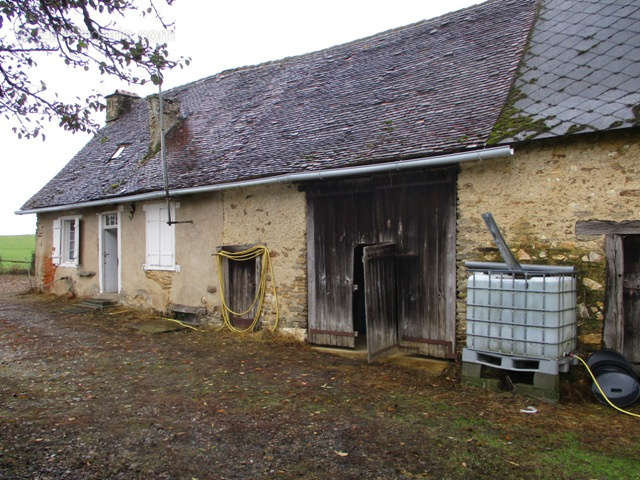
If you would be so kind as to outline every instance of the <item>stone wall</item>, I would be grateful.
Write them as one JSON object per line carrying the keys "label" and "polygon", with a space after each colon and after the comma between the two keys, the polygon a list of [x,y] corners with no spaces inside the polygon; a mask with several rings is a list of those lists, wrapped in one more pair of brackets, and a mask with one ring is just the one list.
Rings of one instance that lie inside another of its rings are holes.
{"label": "stone wall", "polygon": [[601,334],[604,309],[605,261],[602,238],[598,236],[576,237],[575,228],[576,221],[593,219],[619,221],[638,219],[640,203],[640,140],[637,134],[614,133],[577,136],[569,140],[543,141],[517,147],[513,158],[462,164],[458,180],[458,230],[457,234],[458,272],[457,329],[459,347],[464,344],[466,324],[466,273],[463,260],[502,261],[481,217],[483,212],[491,212],[516,256],[524,263],[566,265],[576,265],[580,279],[578,291],[579,334]]}
{"label": "stone wall", "polygon": [[[292,184],[278,185],[228,190],[224,192],[224,222],[223,245],[245,245],[264,244],[270,249],[279,302],[280,320],[286,331],[299,338],[306,336],[307,320],[306,236],[306,208],[305,195]],[[270,287],[267,292],[266,304],[272,305]],[[266,320],[272,322],[273,312],[268,310]]]}

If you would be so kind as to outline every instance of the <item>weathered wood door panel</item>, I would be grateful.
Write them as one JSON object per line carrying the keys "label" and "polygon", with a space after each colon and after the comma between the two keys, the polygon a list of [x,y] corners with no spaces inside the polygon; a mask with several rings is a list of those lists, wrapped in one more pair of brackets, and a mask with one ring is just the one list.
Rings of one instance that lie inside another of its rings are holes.
{"label": "weathered wood door panel", "polygon": [[[261,268],[260,258],[256,258],[242,261],[224,258],[222,263],[223,273],[223,280],[225,287],[225,299],[229,308],[236,312],[245,312],[241,315],[230,314],[232,324],[239,328],[246,328],[252,323],[256,309],[256,305],[249,309],[256,299],[258,292],[259,279]],[[217,249],[231,252],[243,252],[254,245],[224,245]]]}
{"label": "weathered wood door panel", "polygon": [[605,308],[604,339],[605,346],[620,353],[633,363],[640,363],[640,235],[629,235],[607,234],[605,238],[605,252],[607,260],[607,268]]}
{"label": "weathered wood door panel", "polygon": [[624,321],[623,306],[622,283],[624,264],[622,237],[618,235],[608,234],[605,238],[605,252],[607,260],[607,270],[606,274],[607,294],[605,301],[605,308],[604,343],[606,347],[622,353],[623,349],[623,327]]}
{"label": "weathered wood door panel", "polygon": [[449,359],[454,353],[455,332],[456,272],[455,254],[456,212],[455,169],[444,168],[405,174],[387,174],[373,177],[306,185],[308,204],[307,244],[309,289],[309,339],[311,343],[354,347],[355,339],[353,304],[354,251],[358,246],[385,243],[396,243],[396,304],[399,342],[426,355]]}
{"label": "weathered wood door panel", "polygon": [[310,269],[308,275],[312,278],[309,295],[309,343],[355,348],[355,334],[353,326],[353,258],[355,245],[363,243],[373,243],[371,237],[372,228],[371,195],[346,193],[341,195],[310,198],[309,214],[313,215],[313,226],[307,233],[314,236],[308,239]]}
{"label": "weathered wood door panel", "polygon": [[640,363],[640,235],[625,235],[622,240],[623,244],[623,258],[624,268],[622,286],[622,298],[624,319],[622,349],[623,355],[630,361],[634,363]]}
{"label": "weathered wood door panel", "polygon": [[370,362],[393,349],[398,343],[396,304],[395,248],[395,244],[380,244],[364,247],[364,252],[365,302],[368,358]]}
{"label": "weathered wood door panel", "polygon": [[432,356],[448,358],[453,356],[455,337],[455,271],[455,186],[452,175],[421,187],[413,185],[379,189],[376,200],[376,219],[379,241],[391,241],[397,245],[398,258],[397,269],[399,340],[401,344],[417,349],[422,353]]}
{"label": "weathered wood door panel", "polygon": [[[245,311],[252,303],[256,295],[256,259],[245,261],[233,261],[226,259],[227,261],[229,274],[228,289],[229,306],[236,311]],[[249,312],[246,316],[251,318],[253,312]]]}

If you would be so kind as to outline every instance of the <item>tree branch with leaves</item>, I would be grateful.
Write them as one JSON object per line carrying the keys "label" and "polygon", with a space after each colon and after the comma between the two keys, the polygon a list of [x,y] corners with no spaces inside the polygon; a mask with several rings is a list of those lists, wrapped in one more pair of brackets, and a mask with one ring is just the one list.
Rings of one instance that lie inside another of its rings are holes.
{"label": "tree branch with leaves", "polygon": [[[0,0],[0,113],[13,124],[12,129],[19,138],[45,137],[42,132],[45,122],[56,121],[65,129],[71,131],[96,131],[99,126],[92,119],[92,113],[105,109],[99,94],[88,94],[73,101],[61,100],[58,93],[47,90],[46,80],[38,77],[38,62],[45,57],[55,56],[69,68],[91,71],[117,79],[128,84],[142,85],[149,81],[157,84],[161,82],[162,71],[190,64],[188,58],[170,59],[166,43],[153,43],[145,36],[125,31],[120,25],[133,15],[150,16],[165,30],[173,26],[165,22],[152,0],[143,5],[141,0]],[[170,6],[174,0],[164,0]]]}

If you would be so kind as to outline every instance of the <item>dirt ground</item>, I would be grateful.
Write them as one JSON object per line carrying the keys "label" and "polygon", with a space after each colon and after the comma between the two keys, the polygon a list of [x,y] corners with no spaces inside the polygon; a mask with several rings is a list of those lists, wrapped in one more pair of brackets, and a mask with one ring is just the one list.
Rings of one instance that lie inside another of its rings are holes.
{"label": "dirt ground", "polygon": [[[640,420],[619,414],[577,394],[569,402],[553,406],[508,393],[497,394],[458,384],[454,370],[440,377],[389,365],[372,365],[316,352],[303,344],[288,342],[265,333],[242,337],[216,331],[198,332],[188,330],[159,334],[144,334],[131,327],[150,315],[118,308],[110,312],[74,313],[72,302],[42,295],[19,295],[5,291],[0,296],[0,479],[298,479],[508,479],[640,479]],[[540,411],[532,416],[519,411],[530,404]]]}

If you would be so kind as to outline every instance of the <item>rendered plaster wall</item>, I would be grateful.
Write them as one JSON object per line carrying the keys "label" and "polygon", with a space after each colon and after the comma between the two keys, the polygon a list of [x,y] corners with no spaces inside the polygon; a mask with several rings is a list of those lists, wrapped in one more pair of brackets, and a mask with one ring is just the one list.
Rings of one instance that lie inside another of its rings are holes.
{"label": "rendered plaster wall", "polygon": [[518,147],[514,156],[507,159],[462,164],[458,180],[458,220],[457,243],[458,277],[457,328],[459,348],[466,340],[466,272],[463,260],[502,261],[481,217],[483,212],[491,212],[511,248],[522,263],[565,265],[575,265],[579,272],[578,300],[579,334],[591,336],[582,338],[587,343],[597,343],[602,330],[606,263],[603,249],[604,241],[601,236],[575,236],[576,221],[593,219],[618,221],[637,220],[640,212],[640,140],[637,134],[614,133],[575,137],[570,140],[538,142]]}
{"label": "rendered plaster wall", "polygon": [[[177,220],[193,220],[192,224],[187,223],[175,225],[176,262],[180,271],[144,270],[146,251],[144,201],[120,206],[121,222],[121,302],[130,306],[166,311],[171,303],[203,309],[212,322],[220,322],[220,301],[216,258],[212,255],[218,247],[225,245],[266,245],[270,250],[278,295],[281,330],[302,339],[306,333],[307,305],[306,274],[306,209],[305,196],[292,185],[272,185],[178,198]],[[66,211],[59,214],[42,214],[38,216],[38,224],[36,266],[41,287],[61,295],[70,292],[79,297],[99,295],[98,245],[99,213],[114,210],[89,209],[76,212]],[[52,222],[56,218],[77,213],[82,215],[80,236],[81,263],[78,268],[54,267],[51,263],[52,235]],[[273,322],[273,301],[269,282],[263,321],[269,324]],[[54,279],[47,283],[47,275]]]}
{"label": "rendered plaster wall", "polygon": [[[178,220],[192,220],[193,224],[176,224],[176,263],[181,267],[179,271],[144,271],[141,267],[145,257],[145,221],[143,205],[138,205],[133,219],[124,219],[122,239],[123,251],[123,302],[134,306],[149,307],[163,311],[171,304],[205,308],[209,319],[214,322],[220,322],[220,304],[217,262],[213,255],[218,247],[232,245],[265,245],[270,249],[278,296],[281,329],[302,338],[306,328],[306,289],[305,196],[292,185],[272,185],[245,189],[234,189],[212,194],[180,198],[176,214]],[[269,283],[266,297],[263,321],[270,325],[273,321],[273,300]]]}
{"label": "rendered plaster wall", "polygon": [[176,304],[204,308],[209,315],[214,315],[217,311],[218,300],[216,292],[217,272],[212,254],[221,240],[222,225],[221,194],[204,194],[197,197],[179,197],[174,220],[182,221],[190,219],[193,223],[174,224],[176,263],[179,267],[179,271],[156,270],[143,270],[146,257],[146,220],[144,206],[160,202],[154,201],[136,204],[135,211],[132,215],[128,205],[122,217],[122,287],[121,298],[124,303],[136,307],[148,307],[165,312],[170,304]]}
{"label": "rendered plaster wall", "polygon": [[[91,209],[39,214],[38,213],[36,233],[36,263],[35,268],[38,285],[47,290],[59,295],[82,296],[93,296],[99,294],[98,261],[98,229],[99,223],[98,210]],[[53,219],[80,214],[80,254],[78,267],[70,267],[56,266],[52,264],[53,242]]]}

